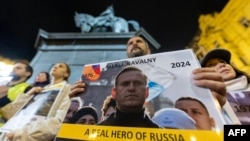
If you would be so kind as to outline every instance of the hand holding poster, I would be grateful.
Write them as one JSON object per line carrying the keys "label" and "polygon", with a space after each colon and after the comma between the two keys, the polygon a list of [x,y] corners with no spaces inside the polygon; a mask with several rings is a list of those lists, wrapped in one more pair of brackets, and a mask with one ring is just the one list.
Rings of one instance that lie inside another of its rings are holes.
{"label": "hand holding poster", "polygon": [[[23,100],[18,99],[20,103],[24,103],[20,106],[17,102],[19,109],[16,114],[9,119],[0,130],[1,132],[5,132],[7,133],[17,129],[23,128],[25,126],[34,123],[32,122],[37,122],[45,120],[46,118],[50,116],[50,112],[51,107],[53,110],[54,102],[61,98],[60,94],[63,90],[64,88],[64,84],[60,83],[60,84],[47,87],[40,93],[29,97],[25,97],[29,99]],[[15,100],[13,103],[16,102]],[[15,106],[15,104],[12,105]]]}
{"label": "hand holding poster", "polygon": [[[222,131],[225,123],[224,119],[222,116],[218,102],[214,100],[210,90],[203,88],[197,86],[193,84],[192,71],[195,69],[200,67],[199,63],[192,50],[186,49],[188,50],[182,50],[148,55],[139,57],[120,60],[85,65],[83,69],[82,75],[82,79],[88,84],[88,89],[85,95],[81,96],[84,100],[85,105],[92,104],[95,108],[100,109],[103,102],[106,97],[111,94],[111,90],[114,85],[115,80],[114,79],[117,73],[123,68],[127,66],[133,66],[138,68],[144,72],[147,76],[148,80],[149,93],[149,97],[146,99],[146,103],[150,103],[152,107],[151,111],[153,114],[157,111],[163,108],[179,106],[180,107],[184,105],[179,103],[185,100],[191,100],[195,99],[196,103],[201,103],[202,107],[207,111],[208,119],[212,119],[210,126],[207,128],[212,131]],[[64,125],[59,134],[62,138],[64,135],[60,133],[65,133],[66,130]],[[204,121],[196,121],[196,124],[207,124],[208,122]],[[197,126],[199,130],[208,130],[201,126]],[[193,108],[198,109],[197,104],[192,104]],[[86,139],[85,136],[82,135],[82,139]],[[118,129],[123,130],[123,126]],[[83,128],[83,132],[87,129]],[[179,130],[180,134],[183,130]],[[99,116],[101,115],[99,112]],[[178,103],[177,105],[176,100]]]}

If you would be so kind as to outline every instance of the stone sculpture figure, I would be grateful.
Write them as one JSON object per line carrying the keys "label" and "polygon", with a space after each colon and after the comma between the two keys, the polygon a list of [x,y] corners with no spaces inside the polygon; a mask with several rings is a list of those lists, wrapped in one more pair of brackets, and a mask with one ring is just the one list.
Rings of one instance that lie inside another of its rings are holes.
{"label": "stone sculpture figure", "polygon": [[97,17],[95,17],[89,14],[83,13],[75,13],[75,17],[74,18],[76,26],[80,28],[83,33],[88,32],[110,32],[121,33],[125,33],[129,32],[129,27],[132,26],[133,30],[139,30],[140,27],[138,22],[137,22],[133,20],[126,21],[124,18],[120,17],[116,17],[114,13],[113,5],[111,5],[103,12]]}

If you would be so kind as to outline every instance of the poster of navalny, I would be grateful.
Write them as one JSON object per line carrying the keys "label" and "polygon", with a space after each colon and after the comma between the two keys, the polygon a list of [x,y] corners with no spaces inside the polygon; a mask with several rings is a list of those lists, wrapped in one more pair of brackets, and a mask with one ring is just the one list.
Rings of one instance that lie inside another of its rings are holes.
{"label": "poster of navalny", "polygon": [[[111,95],[111,90],[114,86],[116,74],[123,68],[127,66],[131,66],[136,67],[143,71],[147,76],[148,80],[149,94],[148,98],[146,99],[146,103],[150,103],[152,107],[150,111],[152,115],[159,110],[163,108],[174,108],[176,100],[183,98],[187,98],[195,99],[203,103],[209,114],[212,124],[210,124],[209,131],[223,131],[223,126],[225,123],[218,101],[214,100],[211,91],[207,89],[195,86],[192,81],[192,71],[197,68],[201,68],[199,62],[191,49],[186,49],[184,50],[180,50],[168,52],[154,54],[138,57],[92,64],[88,64],[84,66],[81,76],[83,81],[85,81],[88,87],[86,93],[82,96],[85,105],[91,105],[97,109],[99,118],[101,117],[101,109],[103,102],[108,95]],[[80,129],[78,139],[89,139],[89,137],[84,136],[84,127],[89,130],[96,127],[95,131],[99,130],[98,126],[90,126],[82,125],[82,131],[79,126],[71,126],[68,124],[63,124],[61,130],[57,136],[62,139],[66,136],[70,136],[70,130],[80,128],[76,132]],[[184,133],[182,134],[190,136],[190,133],[195,134],[194,130],[190,130],[187,134],[182,130],[172,132]],[[105,131],[108,135],[108,131],[115,130],[117,127],[105,127]],[[150,130],[144,129],[140,129],[140,131],[150,132],[154,132],[154,129],[150,128]],[[98,139],[112,140],[113,139],[103,137]],[[121,126],[116,130],[123,130]],[[160,134],[157,130],[155,134]],[[137,133],[134,130],[130,132]],[[128,129],[125,127],[124,132]],[[204,133],[202,139],[204,141]],[[75,135],[78,134],[74,132]]]}

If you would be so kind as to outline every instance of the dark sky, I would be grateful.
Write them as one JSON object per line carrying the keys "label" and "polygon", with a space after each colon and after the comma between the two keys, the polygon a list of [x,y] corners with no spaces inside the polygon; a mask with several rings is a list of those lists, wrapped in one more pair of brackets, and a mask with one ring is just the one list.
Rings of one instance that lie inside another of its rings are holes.
{"label": "dark sky", "polygon": [[48,32],[80,32],[80,29],[75,26],[74,17],[75,12],[81,13],[86,13],[97,16],[113,3],[115,14],[115,16],[122,17],[128,20],[135,20],[155,38],[161,45],[159,52],[183,49],[190,41],[198,30],[198,15],[216,12],[220,12],[229,0],[175,0],[171,1],[159,0],[85,0],[27,0],[23,1],[19,0],[0,0],[0,56],[8,57],[12,59],[21,58],[31,60],[35,55],[36,51],[34,45],[39,28],[40,28]]}

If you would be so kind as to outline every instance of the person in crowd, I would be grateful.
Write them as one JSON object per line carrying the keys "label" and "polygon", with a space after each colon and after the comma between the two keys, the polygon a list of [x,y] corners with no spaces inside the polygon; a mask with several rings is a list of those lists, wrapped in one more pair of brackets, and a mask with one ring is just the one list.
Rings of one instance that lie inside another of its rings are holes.
{"label": "person in crowd", "polygon": [[[227,113],[224,115],[230,115],[229,119],[227,118],[228,123],[239,124],[239,123],[246,124],[250,124],[250,119],[249,112],[243,112],[237,109],[242,106],[244,105],[247,106],[246,104],[239,102],[235,102],[234,100],[237,96],[240,93],[242,98],[246,100],[247,96],[240,92],[235,93],[233,92],[238,91],[249,91],[250,89],[249,81],[250,79],[249,78],[244,72],[240,71],[233,66],[230,62],[231,62],[231,54],[229,50],[223,49],[213,49],[207,53],[201,61],[201,66],[205,68],[212,68],[217,72],[221,74],[224,80],[224,82],[226,86],[227,91],[229,92],[227,96],[227,102],[223,107],[224,112]],[[234,112],[237,116],[234,115],[229,107],[231,104]],[[240,119],[240,121],[237,120],[237,117]],[[247,105],[250,106],[250,104]]]}
{"label": "person in crowd", "polygon": [[147,76],[139,69],[135,67],[129,66],[124,68],[119,72],[118,73],[115,78],[115,84],[113,88],[112,89],[112,96],[116,101],[116,110],[106,119],[98,123],[98,125],[111,126],[115,126],[136,127],[159,128],[159,126],[151,120],[151,118],[146,114],[145,113],[144,105],[145,101],[149,94],[149,90],[147,86]]}
{"label": "person in crowd", "polygon": [[142,37],[138,36],[134,36],[130,38],[127,42],[127,46],[126,50],[127,58],[131,58],[138,57],[151,54],[151,50],[149,45],[146,40],[145,41]]}
{"label": "person in crowd", "polygon": [[[147,42],[142,37],[138,36],[134,36],[130,38],[127,43],[127,57],[130,58],[137,57],[145,55],[151,54],[151,51],[149,46]],[[80,94],[86,90],[86,86],[88,85],[81,80],[77,80],[79,81],[76,81],[74,85],[73,85],[71,89],[71,94],[69,95],[73,96],[79,94]]]}
{"label": "person in crowd", "polygon": [[236,69],[230,62],[231,58],[231,52],[225,49],[213,49],[207,53],[201,61],[201,66],[207,68],[214,68],[215,71],[221,74],[225,82],[227,90],[229,91],[244,90],[250,90],[249,79],[247,75],[243,72]]}
{"label": "person in crowd", "polygon": [[[58,91],[51,108],[48,112],[49,114],[42,120],[34,121],[28,124],[18,128],[11,131],[6,135],[2,134],[5,138],[6,136],[9,141],[16,141],[20,140],[27,141],[39,141],[44,140],[48,141],[54,139],[57,134],[63,121],[68,109],[70,105],[70,99],[68,95],[70,90],[70,86],[68,82],[68,79],[70,75],[70,67],[65,63],[61,62],[55,64],[51,69],[50,73],[51,77],[51,83],[44,87],[34,87],[25,94],[20,95],[16,100],[10,103],[1,109],[3,116],[10,120],[10,119],[18,110],[26,105],[20,112],[25,111],[25,109],[30,108],[37,105],[38,104],[32,104],[36,102],[44,103],[43,89],[47,91],[55,89],[63,89],[60,93]],[[53,90],[50,94],[55,94]],[[42,108],[43,106],[45,104],[42,104]],[[46,103],[46,98],[45,101]],[[23,121],[18,121],[21,122]]]}
{"label": "person in crowd", "polygon": [[[221,106],[225,105],[226,99],[226,88],[222,77],[220,73],[214,71],[214,69],[210,68],[198,68],[194,70],[193,71],[193,79],[194,85],[201,87],[207,88],[211,90],[213,95],[218,101]],[[127,57],[129,58],[152,54],[149,46],[147,42],[142,37],[138,36],[132,36],[127,42]],[[86,85],[83,81],[79,80],[78,80],[72,86],[70,95],[71,97],[82,93],[87,89]]]}
{"label": "person in crowd", "polygon": [[47,72],[43,71],[38,74],[37,75],[33,84],[33,86],[38,86],[43,87],[49,84],[50,84],[50,74]]}
{"label": "person in crowd", "polygon": [[157,123],[160,127],[166,128],[181,129],[196,129],[196,124],[194,120],[186,113],[183,111],[176,108],[163,108],[155,112],[154,116],[152,118],[153,121]]}
{"label": "person in crowd", "polygon": [[191,118],[195,120],[196,124],[196,128],[199,130],[213,130],[213,129],[215,126],[215,121],[213,117],[211,117],[207,108],[201,101],[195,98],[191,97],[180,97],[180,98],[176,100],[175,104],[175,108],[182,110],[188,114]]}
{"label": "person in crowd", "polygon": [[70,121],[70,120],[77,111],[82,108],[83,104],[83,101],[81,97],[78,96],[76,97],[71,98],[71,104],[67,112],[66,116],[64,120],[64,123],[69,123]]}
{"label": "person in crowd", "polygon": [[[9,81],[7,85],[0,86],[0,108],[1,108],[13,101],[14,101],[19,94],[25,93],[33,87],[28,83],[26,81],[31,77],[33,73],[33,68],[28,64],[30,63],[24,60],[17,60],[14,65],[13,68],[12,73],[11,71],[10,75],[12,78],[10,82]],[[0,126],[1,126],[6,122],[4,118],[0,115]]]}
{"label": "person in crowd", "polygon": [[79,124],[94,125],[98,123],[98,117],[96,109],[92,106],[84,106],[75,113],[77,114],[74,114],[70,120],[70,123]]}
{"label": "person in crowd", "polygon": [[115,99],[111,96],[113,95],[108,95],[110,96],[107,96],[103,103],[101,110],[102,115],[101,116],[101,121],[106,119],[108,117],[115,111],[116,103]]}

